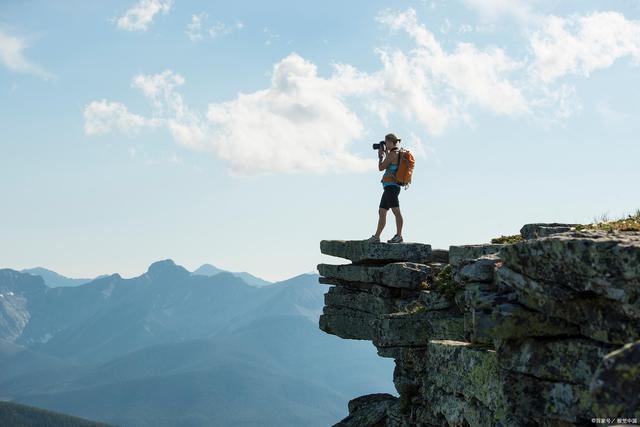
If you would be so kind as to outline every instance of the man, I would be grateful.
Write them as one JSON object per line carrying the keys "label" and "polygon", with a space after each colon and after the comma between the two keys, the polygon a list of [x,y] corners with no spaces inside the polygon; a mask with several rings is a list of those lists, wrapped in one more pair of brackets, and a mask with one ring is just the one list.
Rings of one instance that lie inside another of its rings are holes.
{"label": "man", "polygon": [[397,232],[395,236],[386,242],[391,243],[399,243],[403,241],[402,235],[403,219],[399,206],[399,194],[402,187],[395,181],[395,173],[398,169],[399,157],[399,149],[397,145],[401,140],[397,138],[394,134],[386,134],[384,145],[380,144],[378,151],[378,167],[380,171],[385,171],[382,178],[383,194],[379,206],[377,231],[366,241],[371,242],[380,242],[380,236],[385,226],[387,213],[390,208],[395,216]]}

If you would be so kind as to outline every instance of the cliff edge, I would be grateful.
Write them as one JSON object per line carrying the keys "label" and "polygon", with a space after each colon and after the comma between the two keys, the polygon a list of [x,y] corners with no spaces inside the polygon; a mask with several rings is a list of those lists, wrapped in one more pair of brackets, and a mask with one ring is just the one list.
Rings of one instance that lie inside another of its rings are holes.
{"label": "cliff edge", "polygon": [[319,264],[320,283],[329,285],[319,326],[324,332],[344,338],[372,341],[380,356],[395,359],[394,382],[399,398],[388,394],[374,394],[355,398],[348,403],[349,415],[337,426],[553,426],[640,423],[640,232],[571,231],[571,226],[534,224],[523,227],[521,243],[453,246],[447,250],[432,250],[430,245],[415,243],[388,244],[357,241],[321,241],[321,252],[351,261],[341,265]]}

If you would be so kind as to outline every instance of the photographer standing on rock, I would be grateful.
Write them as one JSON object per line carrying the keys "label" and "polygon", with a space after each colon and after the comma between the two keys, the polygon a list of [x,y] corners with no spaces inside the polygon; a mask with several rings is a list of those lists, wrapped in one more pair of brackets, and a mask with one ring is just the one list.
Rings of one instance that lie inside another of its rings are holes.
{"label": "photographer standing on rock", "polygon": [[380,242],[380,236],[385,226],[387,213],[390,208],[395,216],[397,230],[396,235],[391,239],[386,242],[391,243],[399,243],[403,241],[402,235],[403,219],[399,206],[399,194],[402,187],[396,182],[395,175],[398,168],[399,160],[399,149],[398,144],[401,140],[397,138],[394,134],[387,134],[384,141],[373,145],[374,149],[378,148],[378,156],[379,160],[378,167],[380,171],[385,171],[382,178],[383,194],[380,202],[378,223],[376,233],[366,240],[369,242]]}

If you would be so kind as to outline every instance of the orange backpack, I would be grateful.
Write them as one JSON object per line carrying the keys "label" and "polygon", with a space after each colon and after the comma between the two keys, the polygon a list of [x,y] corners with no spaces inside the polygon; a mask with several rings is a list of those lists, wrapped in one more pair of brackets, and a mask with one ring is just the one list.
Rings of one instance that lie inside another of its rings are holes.
{"label": "orange backpack", "polygon": [[411,182],[415,161],[413,154],[408,150],[404,149],[400,149],[399,158],[398,168],[395,174],[395,178],[397,183],[401,186],[407,188]]}

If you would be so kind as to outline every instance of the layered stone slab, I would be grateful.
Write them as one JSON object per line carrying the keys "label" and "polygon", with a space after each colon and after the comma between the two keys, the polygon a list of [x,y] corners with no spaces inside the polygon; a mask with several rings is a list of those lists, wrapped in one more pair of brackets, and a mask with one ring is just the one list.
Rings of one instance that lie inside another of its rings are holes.
{"label": "layered stone slab", "polygon": [[570,232],[505,246],[500,250],[500,257],[510,269],[536,280],[559,283],[578,292],[590,291],[607,298],[638,307],[638,313],[640,313],[640,232],[614,232],[591,231],[587,232]]}
{"label": "layered stone slab", "polygon": [[[357,240],[323,240],[320,244],[321,253],[332,256],[347,259],[355,263],[362,263],[367,262],[380,263],[404,261],[420,263],[426,263],[430,261],[432,253],[431,246],[427,244],[415,243],[400,243],[396,244],[380,243],[374,243]],[[442,258],[444,254],[442,251],[437,254]]]}
{"label": "layered stone slab", "polygon": [[[561,319],[578,326],[580,334],[604,343],[624,344],[628,342],[640,339],[640,320],[635,317],[635,312],[629,306],[597,295],[592,292],[578,292],[562,284],[535,280],[503,266],[496,273],[496,278],[499,286],[515,290],[518,302],[523,305],[552,317]],[[536,239],[529,242],[537,242]]]}
{"label": "layered stone slab", "polygon": [[419,289],[426,286],[427,279],[431,276],[431,268],[427,265],[409,262],[398,262],[379,266],[348,264],[342,265],[320,264],[317,267],[320,275],[323,276],[344,281],[359,282],[382,284],[389,287],[411,289]]}
{"label": "layered stone slab", "polygon": [[405,312],[395,313],[381,316],[374,331],[373,343],[377,347],[420,346],[425,346],[431,339],[449,339],[464,340],[464,319],[462,315],[450,310],[435,310],[437,311]]}
{"label": "layered stone slab", "polygon": [[557,318],[551,317],[537,311],[527,309],[518,304],[502,302],[488,310],[481,310],[471,309],[471,315],[470,330],[470,338],[473,343],[480,343],[493,344],[498,340],[520,338],[531,336],[554,336],[577,335],[579,331],[578,326]]}
{"label": "layered stone slab", "polygon": [[319,328],[325,332],[345,339],[368,340],[373,340],[374,334],[376,327],[377,316],[368,312],[342,307],[325,306],[322,314],[319,319]]}
{"label": "layered stone slab", "polygon": [[589,385],[602,359],[614,348],[595,341],[583,338],[564,338],[546,339],[529,338],[521,340],[506,340],[501,343],[498,353],[498,360],[502,368],[510,371],[529,375],[545,380],[550,380]]}
{"label": "layered stone slab", "polygon": [[399,311],[410,302],[400,299],[379,297],[369,292],[361,291],[346,287],[336,286],[329,289],[324,298],[325,304],[327,306],[348,308],[356,310],[363,311],[376,315],[389,314]]}
{"label": "layered stone slab", "polygon": [[444,310],[452,307],[452,303],[442,294],[436,291],[423,290],[414,292],[410,297],[405,298],[400,295],[389,297],[386,291],[399,290],[376,285],[373,285],[369,291],[358,288],[354,288],[347,286],[337,286],[331,287],[325,295],[325,305],[350,308],[356,309],[374,314],[389,314],[402,311],[423,311]]}
{"label": "layered stone slab", "polygon": [[322,284],[330,285],[352,289],[370,293],[375,296],[386,298],[402,298],[407,296],[402,294],[409,294],[408,296],[415,297],[419,291],[417,290],[408,290],[400,288],[392,288],[376,284],[362,282],[346,281],[338,279],[320,276],[318,280]]}
{"label": "layered stone slab", "polygon": [[531,224],[526,224],[521,228],[520,233],[523,238],[528,240],[550,236],[550,235],[562,233],[570,231],[579,224],[548,223],[533,223]]}
{"label": "layered stone slab", "polygon": [[476,245],[470,245],[450,246],[449,251],[449,263],[454,267],[460,266],[463,262],[477,259],[483,256],[498,253],[504,245],[502,244],[478,244]]}

